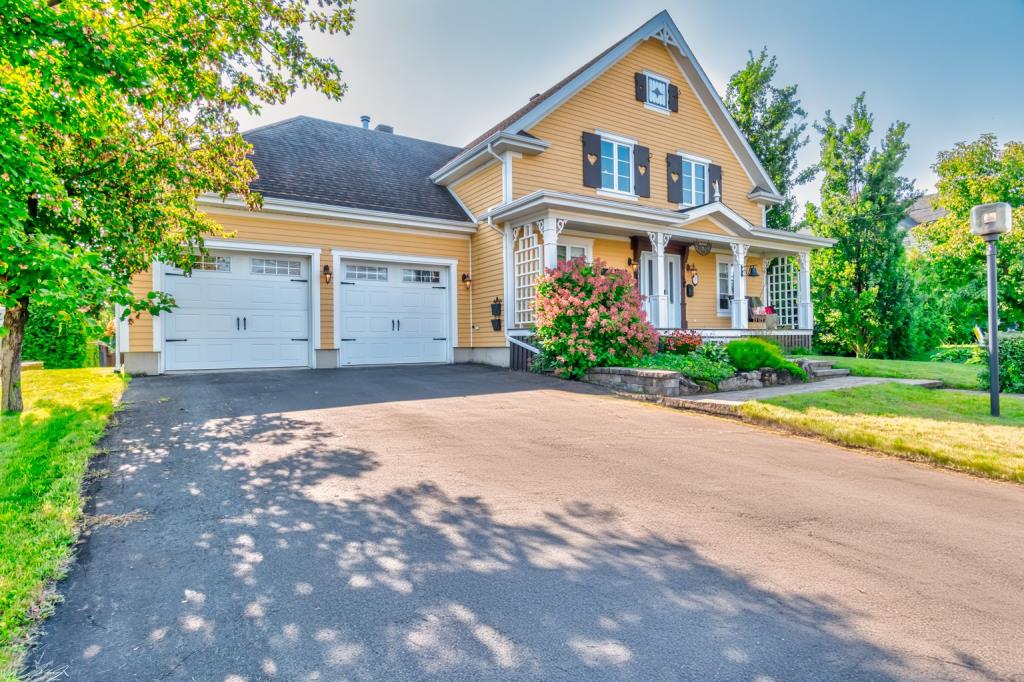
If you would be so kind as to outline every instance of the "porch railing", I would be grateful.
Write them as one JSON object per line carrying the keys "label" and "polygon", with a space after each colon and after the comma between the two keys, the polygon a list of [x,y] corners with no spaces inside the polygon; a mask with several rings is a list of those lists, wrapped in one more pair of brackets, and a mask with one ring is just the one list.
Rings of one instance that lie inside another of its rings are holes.
{"label": "porch railing", "polygon": [[509,369],[517,371],[529,371],[535,357],[540,351],[533,343],[537,337],[533,336],[516,336],[506,335],[509,345],[510,356],[509,361]]}

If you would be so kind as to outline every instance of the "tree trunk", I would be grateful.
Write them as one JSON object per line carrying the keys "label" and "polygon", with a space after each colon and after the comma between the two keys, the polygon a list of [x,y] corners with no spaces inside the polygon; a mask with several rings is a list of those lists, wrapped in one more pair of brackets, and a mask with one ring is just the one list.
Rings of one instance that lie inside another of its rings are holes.
{"label": "tree trunk", "polygon": [[3,324],[8,332],[0,338],[0,413],[21,412],[23,408],[21,385],[21,354],[28,314],[28,299],[22,299],[17,306],[5,310]]}

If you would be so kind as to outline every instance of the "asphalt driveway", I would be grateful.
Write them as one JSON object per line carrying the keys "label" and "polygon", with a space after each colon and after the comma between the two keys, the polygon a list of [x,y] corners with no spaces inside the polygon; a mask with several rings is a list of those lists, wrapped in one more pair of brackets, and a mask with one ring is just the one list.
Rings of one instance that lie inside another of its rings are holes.
{"label": "asphalt driveway", "polygon": [[975,679],[1024,677],[1024,487],[994,483],[753,428],[740,423],[637,403],[543,377],[470,366],[206,374],[135,379],[96,468],[88,512],[95,521],[61,590],[65,598],[31,656],[35,672],[63,670],[73,680],[348,680]]}

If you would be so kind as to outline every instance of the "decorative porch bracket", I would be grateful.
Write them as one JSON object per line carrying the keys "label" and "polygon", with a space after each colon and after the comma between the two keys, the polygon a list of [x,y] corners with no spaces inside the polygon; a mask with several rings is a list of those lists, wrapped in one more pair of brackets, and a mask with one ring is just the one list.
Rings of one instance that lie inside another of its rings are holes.
{"label": "decorative porch bracket", "polygon": [[651,243],[654,259],[654,270],[655,278],[650,297],[652,301],[651,310],[655,312],[656,319],[652,321],[656,328],[666,327],[670,318],[669,313],[666,266],[666,248],[671,238],[671,234],[658,232],[647,232]]}
{"label": "decorative porch bracket", "polygon": [[732,271],[733,281],[733,298],[731,302],[731,324],[733,329],[747,329],[749,325],[748,308],[745,273],[744,271],[749,245],[735,242],[730,244],[734,260]]}
{"label": "decorative porch bracket", "polygon": [[798,328],[810,330],[814,327],[813,303],[811,297],[811,283],[810,252],[802,252],[798,254],[799,260],[798,287]]}

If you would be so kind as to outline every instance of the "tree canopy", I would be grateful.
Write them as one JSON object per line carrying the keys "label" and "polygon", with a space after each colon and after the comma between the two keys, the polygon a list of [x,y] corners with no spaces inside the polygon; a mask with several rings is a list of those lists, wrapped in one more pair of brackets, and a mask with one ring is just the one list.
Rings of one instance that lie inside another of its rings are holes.
{"label": "tree canopy", "polygon": [[814,169],[799,170],[797,152],[810,141],[805,132],[807,127],[805,111],[801,108],[796,85],[777,86],[774,82],[777,71],[777,58],[768,55],[767,48],[763,48],[756,57],[751,51],[746,65],[730,78],[725,99],[726,106],[780,192],[785,198],[785,202],[770,209],[767,214],[767,227],[787,230],[794,229],[796,203],[792,193],[793,188],[810,180],[814,174]]}
{"label": "tree canopy", "polygon": [[808,204],[806,221],[816,235],[837,239],[835,247],[814,252],[813,264],[815,271],[813,292],[818,345],[825,351],[870,356],[904,357],[911,352],[912,294],[903,245],[904,232],[898,225],[914,196],[912,182],[899,174],[909,149],[905,141],[907,123],[894,122],[883,134],[879,148],[871,145],[874,122],[861,93],[842,122],[834,120],[829,112],[816,128],[822,136],[820,169],[823,174],[820,205]]}
{"label": "tree canopy", "polygon": [[301,87],[339,99],[344,91],[339,66],[310,52],[303,30],[348,34],[355,18],[351,0],[249,0],[146,0],[128,3],[109,0],[8,0],[0,19],[0,304],[6,309],[0,341],[1,410],[21,410],[19,363],[22,336],[30,305],[38,305],[67,316],[98,309],[112,301],[132,310],[166,311],[171,302],[157,292],[137,301],[130,289],[131,277],[157,259],[188,269],[204,235],[219,233],[220,227],[197,207],[196,198],[207,193],[240,195],[253,208],[261,201],[248,187],[255,174],[234,114],[281,102]]}
{"label": "tree canopy", "polygon": [[970,342],[974,325],[987,327],[987,299],[984,243],[970,232],[969,213],[974,205],[993,202],[1008,202],[1013,208],[1014,230],[999,241],[999,317],[1004,326],[1024,326],[1024,143],[1010,141],[1001,147],[995,136],[989,134],[971,142],[960,142],[950,150],[940,152],[933,168],[938,176],[936,205],[946,210],[947,214],[933,222],[913,228],[914,247],[910,252],[910,262],[919,288],[944,323],[943,341]]}

